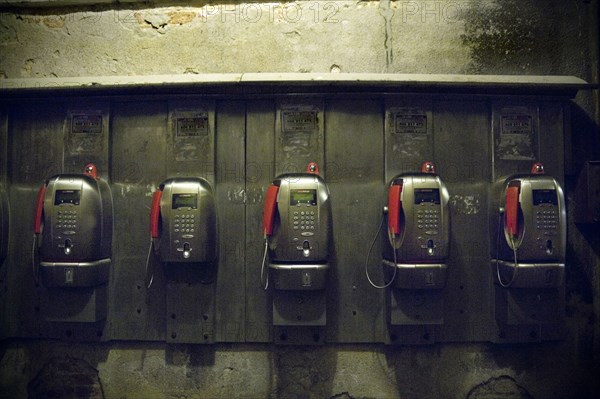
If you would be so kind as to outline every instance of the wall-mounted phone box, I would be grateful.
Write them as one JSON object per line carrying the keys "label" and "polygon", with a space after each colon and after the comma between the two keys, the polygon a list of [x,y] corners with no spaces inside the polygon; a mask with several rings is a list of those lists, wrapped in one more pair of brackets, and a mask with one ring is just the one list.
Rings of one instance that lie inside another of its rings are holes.
{"label": "wall-mounted phone box", "polygon": [[263,224],[263,233],[269,237],[270,262],[269,267],[275,289],[295,289],[312,290],[325,288],[331,235],[330,221],[331,216],[328,187],[321,177],[312,173],[282,174],[275,179],[267,194]]}
{"label": "wall-mounted phone box", "polygon": [[194,263],[211,262],[215,260],[217,255],[217,247],[216,243],[217,229],[214,197],[212,189],[207,181],[201,178],[172,178],[161,183],[158,190],[154,194],[150,218],[150,228],[155,250],[163,263],[179,262]]}
{"label": "wall-mounted phone box", "polygon": [[81,174],[65,174],[52,177],[41,188],[38,194],[34,231],[40,235],[39,248],[39,270],[42,283],[49,287],[90,287],[99,285],[107,282],[111,263],[113,212],[112,197],[110,187],[105,181]]}
{"label": "wall-mounted phone box", "polygon": [[383,266],[396,267],[395,287],[413,289],[433,289],[445,287],[447,266],[445,262],[449,255],[450,236],[449,231],[449,195],[446,187],[439,177],[432,173],[413,173],[396,176],[390,183],[388,194],[388,238],[384,247]]}
{"label": "wall-mounted phone box", "polygon": [[501,196],[504,212],[498,220],[500,224],[495,226],[493,256],[497,269],[496,282],[502,285],[517,288],[544,288],[560,286],[563,282],[566,250],[566,212],[564,195],[561,187],[554,178],[542,174],[514,175],[506,180]]}

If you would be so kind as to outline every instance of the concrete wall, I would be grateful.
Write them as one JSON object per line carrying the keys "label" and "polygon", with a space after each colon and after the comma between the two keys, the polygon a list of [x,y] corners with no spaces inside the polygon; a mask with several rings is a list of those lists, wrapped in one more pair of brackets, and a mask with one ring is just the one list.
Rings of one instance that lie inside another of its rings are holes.
{"label": "concrete wall", "polygon": [[[194,74],[221,72],[352,72],[524,74],[570,74],[597,83],[598,67],[598,0],[560,1],[380,1],[306,1],[273,3],[253,2],[196,2],[188,8],[161,1],[155,6],[130,4],[59,8],[3,8],[0,13],[0,78],[67,77],[111,75]],[[328,398],[438,398],[584,398],[600,391],[590,377],[598,374],[600,327],[600,252],[597,229],[570,224],[567,285],[567,338],[562,342],[531,345],[495,346],[484,344],[448,344],[425,347],[384,347],[380,345],[330,346],[319,348],[232,344],[207,347],[139,343],[71,344],[49,341],[4,341],[0,347],[0,398],[31,397],[67,397],[143,398],[155,397],[186,398]],[[600,158],[597,91],[580,92],[573,107],[567,169],[567,193],[569,197],[582,161]]]}

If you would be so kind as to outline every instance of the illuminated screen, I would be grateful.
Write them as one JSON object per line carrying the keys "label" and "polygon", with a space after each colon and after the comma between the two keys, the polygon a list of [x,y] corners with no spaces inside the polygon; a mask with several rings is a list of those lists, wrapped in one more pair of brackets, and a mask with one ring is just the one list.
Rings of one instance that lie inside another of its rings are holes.
{"label": "illuminated screen", "polygon": [[172,209],[185,208],[197,209],[197,194],[173,194],[172,199]]}
{"label": "illuminated screen", "polygon": [[431,203],[440,204],[440,198],[439,189],[416,189],[414,192],[414,203],[416,204],[427,203]]}
{"label": "illuminated screen", "polygon": [[550,189],[545,190],[533,190],[533,205],[548,204],[558,205],[558,201],[557,197],[556,190]]}
{"label": "illuminated screen", "polygon": [[316,189],[297,189],[291,190],[290,197],[290,205],[305,204],[316,205],[317,201],[316,200]]}
{"label": "illuminated screen", "polygon": [[55,195],[55,200],[54,205],[68,204],[79,205],[80,201],[80,196],[81,190],[56,190]]}

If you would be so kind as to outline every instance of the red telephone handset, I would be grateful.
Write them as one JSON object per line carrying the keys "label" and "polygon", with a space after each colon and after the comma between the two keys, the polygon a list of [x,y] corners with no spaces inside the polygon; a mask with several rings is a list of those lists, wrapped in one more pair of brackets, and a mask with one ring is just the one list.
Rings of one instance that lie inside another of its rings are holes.
{"label": "red telephone handset", "polygon": [[506,191],[506,201],[505,210],[506,214],[505,225],[507,232],[515,238],[518,234],[518,222],[517,224],[519,201],[519,186],[509,186]]}
{"label": "red telephone handset", "polygon": [[398,235],[400,234],[400,213],[402,208],[401,199],[402,188],[402,184],[391,184],[388,194],[388,228],[391,234]]}
{"label": "red telephone handset", "polygon": [[44,200],[47,187],[45,183],[40,188],[38,192],[37,199],[35,215],[34,222],[34,234],[38,235],[41,233],[42,225],[42,221],[44,205]]}
{"label": "red telephone handset", "polygon": [[152,239],[158,239],[159,233],[160,206],[160,202],[162,197],[163,192],[160,190],[156,190],[153,195],[151,208],[150,215],[150,230]]}
{"label": "red telephone handset", "polygon": [[273,229],[273,224],[275,213],[277,201],[277,197],[279,189],[279,186],[275,185],[271,185],[268,189],[264,205],[263,216],[263,227],[262,225],[263,238],[272,235]]}

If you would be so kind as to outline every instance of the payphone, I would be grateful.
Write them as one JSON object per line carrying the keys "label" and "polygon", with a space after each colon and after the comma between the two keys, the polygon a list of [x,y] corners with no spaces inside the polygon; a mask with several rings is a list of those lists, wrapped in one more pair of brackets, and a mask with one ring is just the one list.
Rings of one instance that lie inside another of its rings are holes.
{"label": "payphone", "polygon": [[161,262],[166,263],[176,262],[193,263],[211,262],[217,257],[216,237],[217,233],[214,196],[209,183],[201,178],[187,177],[189,178],[172,178],[161,183],[158,190],[154,192],[151,208],[150,219],[150,228],[154,251],[159,255]]}
{"label": "payphone", "polygon": [[496,268],[495,282],[503,287],[526,288],[536,288],[555,287],[562,284],[564,277],[566,242],[566,214],[564,194],[560,185],[555,179],[544,174],[544,169],[542,163],[535,163],[530,174],[514,175],[505,180],[500,196],[500,204],[496,229],[493,262]]}
{"label": "payphone", "polygon": [[[261,272],[261,283],[265,290],[269,287],[269,275],[276,290],[316,290],[325,288],[328,263],[331,212],[328,187],[322,177],[319,176],[317,163],[310,162],[305,173],[291,173],[278,176],[268,189],[264,206],[262,229],[265,246]],[[268,253],[270,260],[267,270],[266,263]]]}
{"label": "payphone", "polygon": [[423,164],[421,173],[409,173],[398,175],[391,180],[388,191],[387,222],[388,240],[384,246],[383,265],[393,268],[393,286],[397,288],[416,289],[437,289],[445,287],[447,266],[445,262],[449,254],[449,195],[445,185],[435,171],[433,163],[427,162]]}
{"label": "payphone", "polygon": [[[107,182],[98,178],[96,167],[91,164],[86,166],[84,174],[62,174],[51,177],[39,189],[34,221],[34,267],[39,267],[34,273],[34,277],[40,276],[43,284],[47,287],[93,287],[107,282],[111,263],[113,212],[113,207],[111,191]],[[39,250],[39,266],[36,263],[36,255]]]}
{"label": "payphone", "polygon": [[9,231],[9,211],[8,200],[6,192],[0,186],[0,268],[7,256],[8,251]]}

